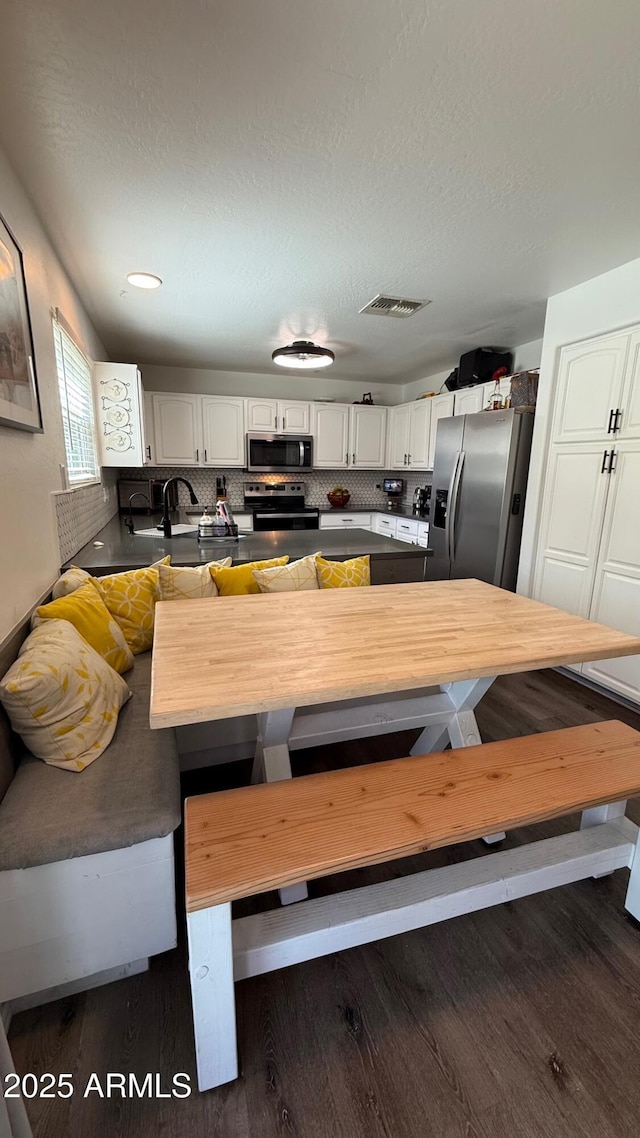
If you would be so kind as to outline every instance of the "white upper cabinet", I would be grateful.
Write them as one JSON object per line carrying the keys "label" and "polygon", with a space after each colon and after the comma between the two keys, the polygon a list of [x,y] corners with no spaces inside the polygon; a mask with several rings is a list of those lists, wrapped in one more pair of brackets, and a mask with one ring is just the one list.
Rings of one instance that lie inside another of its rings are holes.
{"label": "white upper cabinet", "polygon": [[386,430],[387,408],[383,407],[357,404],[350,407],[350,434],[348,451],[351,466],[358,468],[383,468],[385,464]]}
{"label": "white upper cabinet", "polygon": [[152,392],[144,391],[143,408],[144,406],[144,442],[145,464],[156,465],[155,454],[154,421],[153,406],[153,396]]}
{"label": "white upper cabinet", "polygon": [[310,434],[310,416],[311,406],[309,402],[293,400],[278,400],[246,398],[246,432],[258,432],[304,434]]}
{"label": "white upper cabinet", "polygon": [[136,364],[94,363],[93,374],[93,386],[96,429],[100,467],[141,467],[148,462],[144,433],[144,398],[140,375]]}
{"label": "white upper cabinet", "polygon": [[291,401],[279,400],[277,407],[277,431],[280,432],[306,435],[310,433],[311,403],[300,401]]}
{"label": "white upper cabinet", "polygon": [[244,409],[245,400],[241,398],[216,396],[203,396],[201,400],[203,436],[203,444],[202,461],[204,465],[221,467],[242,467],[246,466],[245,453]]}
{"label": "white upper cabinet", "polygon": [[409,455],[408,466],[413,469],[429,469],[431,414],[432,399],[420,399],[411,404],[411,425]]}
{"label": "white upper cabinet", "polygon": [[411,425],[413,404],[403,404],[390,408],[388,415],[388,435],[387,466],[394,471],[407,466],[410,449]]}
{"label": "white upper cabinet", "polygon": [[627,366],[620,407],[616,409],[620,412],[616,419],[616,438],[640,438],[640,330],[635,332],[630,336]]}
{"label": "white upper cabinet", "polygon": [[597,442],[568,448],[561,445],[553,446],[549,455],[546,487],[541,514],[542,519],[536,577],[533,593],[535,598],[576,615],[587,617],[589,614],[602,528],[604,507],[610,476],[607,472],[609,454],[604,462],[604,448]]}
{"label": "white upper cabinet", "polygon": [[153,408],[155,451],[154,462],[160,466],[198,466],[201,461],[202,444],[201,397],[197,395],[153,392]]}
{"label": "white upper cabinet", "polygon": [[450,417],[454,414],[454,393],[447,393],[436,396],[429,401],[431,406],[430,440],[429,447],[429,468],[432,469],[434,464],[437,430],[437,425],[440,419]]}
{"label": "white upper cabinet", "polygon": [[[623,440],[616,444],[612,473],[607,477],[609,488],[602,539],[596,573],[593,601],[589,615],[590,619],[636,636],[640,635],[640,441]],[[635,656],[584,663],[581,671],[584,675],[630,699],[640,702],[640,656]]]}
{"label": "white upper cabinet", "polygon": [[473,414],[482,411],[486,405],[485,399],[486,395],[485,388],[491,387],[492,391],[495,385],[491,384],[482,384],[458,390],[454,394],[454,415]]}
{"label": "white upper cabinet", "polygon": [[335,469],[347,467],[349,458],[349,420],[350,406],[346,404],[312,404],[313,467]]}
{"label": "white upper cabinet", "polygon": [[267,399],[261,400],[253,398],[246,398],[246,426],[247,432],[275,432],[276,428],[277,406],[277,401]]}
{"label": "white upper cabinet", "polygon": [[562,443],[595,441],[615,437],[615,412],[622,409],[622,394],[629,343],[629,334],[616,334],[564,348],[560,355],[552,429],[552,441]]}

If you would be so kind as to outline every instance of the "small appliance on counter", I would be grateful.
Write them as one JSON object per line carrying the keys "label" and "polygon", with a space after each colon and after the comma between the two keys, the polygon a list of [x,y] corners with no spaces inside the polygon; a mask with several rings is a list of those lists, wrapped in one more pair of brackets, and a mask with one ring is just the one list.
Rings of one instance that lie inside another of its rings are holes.
{"label": "small appliance on counter", "polygon": [[383,483],[383,492],[388,495],[387,509],[392,510],[398,510],[404,491],[404,479],[400,478],[384,478]]}
{"label": "small appliance on counter", "polygon": [[[141,498],[136,498],[136,504],[131,503],[131,512],[138,513],[159,512],[163,510],[163,489],[166,479],[139,478],[137,479],[117,479],[119,513],[124,514],[130,512],[130,499],[135,495],[145,495],[148,503],[143,503]],[[168,489],[169,508],[175,511],[178,507],[177,485],[172,482]]]}
{"label": "small appliance on counter", "polygon": [[413,501],[413,515],[424,519],[429,516],[431,493],[431,484],[424,487],[417,487],[414,492]]}

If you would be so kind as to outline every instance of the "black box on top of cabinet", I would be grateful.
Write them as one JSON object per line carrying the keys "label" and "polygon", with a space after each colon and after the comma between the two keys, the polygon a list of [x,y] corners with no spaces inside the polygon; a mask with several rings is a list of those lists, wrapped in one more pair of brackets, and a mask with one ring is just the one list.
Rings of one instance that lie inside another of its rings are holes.
{"label": "black box on top of cabinet", "polygon": [[457,387],[465,387],[490,381],[495,371],[503,367],[506,369],[505,374],[510,374],[514,357],[510,351],[502,351],[492,348],[478,348],[465,353],[461,356],[458,369]]}

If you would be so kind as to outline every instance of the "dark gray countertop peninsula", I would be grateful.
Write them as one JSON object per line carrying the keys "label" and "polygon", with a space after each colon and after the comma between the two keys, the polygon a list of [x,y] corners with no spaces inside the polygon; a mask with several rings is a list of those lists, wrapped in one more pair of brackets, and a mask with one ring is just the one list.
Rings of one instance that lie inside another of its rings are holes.
{"label": "dark gray countertop peninsula", "polygon": [[[147,565],[170,554],[175,565],[195,565],[230,556],[236,564],[287,554],[293,560],[319,550],[330,559],[341,560],[365,554],[381,562],[401,559],[405,564],[405,571],[412,571],[406,565],[411,559],[415,574],[431,551],[364,530],[333,530],[277,531],[244,534],[236,541],[221,540],[199,544],[195,535],[184,535],[166,539],[159,530],[158,537],[129,535],[123,518],[115,516],[100,532],[63,566],[63,570],[74,564],[97,576]],[[159,517],[137,516],[134,521],[137,528],[146,529],[157,523]]]}
{"label": "dark gray countertop peninsula", "polygon": [[378,513],[390,517],[398,517],[413,520],[419,522],[429,522],[429,516],[419,516],[414,514],[411,506],[404,506],[390,510],[384,503],[376,505],[352,507],[348,505],[340,508],[327,508],[321,507],[319,512],[323,515],[367,514]]}

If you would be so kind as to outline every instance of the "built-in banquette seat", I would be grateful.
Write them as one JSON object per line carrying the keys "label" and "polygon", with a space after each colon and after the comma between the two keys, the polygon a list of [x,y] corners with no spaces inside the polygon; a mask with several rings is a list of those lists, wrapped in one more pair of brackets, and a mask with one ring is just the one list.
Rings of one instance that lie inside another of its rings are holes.
{"label": "built-in banquette seat", "polygon": [[[0,1004],[42,994],[43,1001],[57,994],[50,991],[72,983],[77,989],[146,967],[149,957],[176,945],[173,833],[181,820],[178,754],[173,730],[149,730],[150,652],[136,656],[135,665],[125,677],[133,695],[121,710],[115,736],[102,756],[79,774],[48,765],[29,753],[12,730],[0,707]],[[7,670],[28,630],[25,626],[0,651],[0,676]]]}

